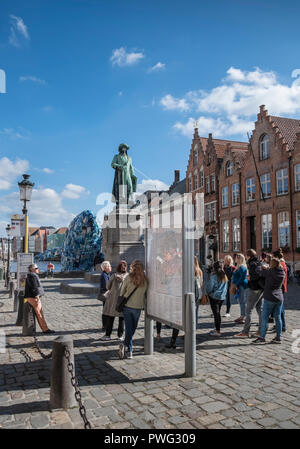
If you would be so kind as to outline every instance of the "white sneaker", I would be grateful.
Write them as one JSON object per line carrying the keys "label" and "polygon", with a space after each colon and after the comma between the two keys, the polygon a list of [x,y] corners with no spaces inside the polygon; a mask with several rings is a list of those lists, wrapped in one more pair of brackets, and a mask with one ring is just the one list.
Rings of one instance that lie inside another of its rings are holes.
{"label": "white sneaker", "polygon": [[117,340],[120,341],[124,341],[124,336],[120,336],[122,337],[117,337]]}
{"label": "white sneaker", "polygon": [[112,337],[108,336],[105,335],[101,337],[100,340],[101,341],[109,341],[112,339],[110,338]]}
{"label": "white sneaker", "polygon": [[230,317],[231,316],[230,313],[225,313],[224,317]]}
{"label": "white sneaker", "polygon": [[133,353],[129,351],[126,351],[126,358],[131,359],[133,358]]}
{"label": "white sneaker", "polygon": [[119,354],[119,359],[124,359],[125,351],[125,347],[123,343],[121,343],[119,347],[118,356]]}

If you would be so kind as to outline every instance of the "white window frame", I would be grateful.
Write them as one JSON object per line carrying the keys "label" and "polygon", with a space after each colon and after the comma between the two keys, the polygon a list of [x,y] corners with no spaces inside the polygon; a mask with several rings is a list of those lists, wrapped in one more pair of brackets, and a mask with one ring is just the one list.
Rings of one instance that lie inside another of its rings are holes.
{"label": "white window frame", "polygon": [[[289,214],[287,211],[283,211],[278,213],[278,243],[279,247],[283,247],[290,246],[290,229]],[[284,235],[284,239],[282,239],[282,235]]]}
{"label": "white window frame", "polygon": [[[239,204],[239,193],[240,195],[239,188],[239,183],[235,183],[233,184],[232,185],[232,206],[235,206]],[[237,188],[234,188],[234,186],[237,186]]]}
{"label": "white window frame", "polygon": [[214,174],[212,175],[211,176],[211,192],[215,192],[215,174]]}
{"label": "white window frame", "polygon": [[233,165],[232,161],[228,161],[226,164],[226,177],[232,176],[233,172]]}
{"label": "white window frame", "polygon": [[272,214],[265,214],[261,215],[261,222],[262,248],[272,248]]}
{"label": "white window frame", "polygon": [[207,176],[205,179],[205,187],[206,193],[210,193],[210,176]]}
{"label": "white window frame", "polygon": [[222,224],[222,228],[223,252],[229,252],[229,220],[223,220]]}
{"label": "white window frame", "polygon": [[254,177],[246,179],[246,201],[254,201],[255,199],[255,178]]}
{"label": "white window frame", "polygon": [[[276,188],[277,196],[288,194],[288,169],[286,168],[282,168],[276,172]],[[287,190],[283,190],[285,186],[285,184],[286,182]],[[278,187],[281,187],[283,191],[279,192],[280,188]]]}
{"label": "white window frame", "polygon": [[[229,207],[228,189],[228,186],[226,186],[222,188],[222,208],[226,208]],[[226,204],[224,201],[225,197],[226,199]]]}
{"label": "white window frame", "polygon": [[238,218],[233,218],[232,221],[232,251],[240,251],[241,244],[240,237],[240,219]]}
{"label": "white window frame", "polygon": [[198,188],[198,173],[196,169],[194,172],[194,190],[197,190]]}
{"label": "white window frame", "polygon": [[205,204],[205,220],[206,224],[208,222],[216,221],[216,201],[213,202]]}
{"label": "white window frame", "polygon": [[201,166],[200,171],[200,187],[203,187],[204,185],[204,170],[203,166]]}
{"label": "white window frame", "polygon": [[[261,188],[264,195],[264,198],[271,198],[271,177],[270,173],[266,173],[260,176],[260,178]],[[268,184],[269,186],[269,193],[264,192],[264,189],[265,187],[267,191],[268,189]],[[261,199],[263,196],[261,192],[261,194]],[[268,179],[265,178],[268,176]]]}
{"label": "white window frame", "polygon": [[294,167],[294,171],[295,187],[295,191],[300,191],[300,164],[296,164]]}
{"label": "white window frame", "polygon": [[260,143],[260,160],[264,160],[269,158],[270,156],[270,140],[268,135],[266,134],[261,138]]}

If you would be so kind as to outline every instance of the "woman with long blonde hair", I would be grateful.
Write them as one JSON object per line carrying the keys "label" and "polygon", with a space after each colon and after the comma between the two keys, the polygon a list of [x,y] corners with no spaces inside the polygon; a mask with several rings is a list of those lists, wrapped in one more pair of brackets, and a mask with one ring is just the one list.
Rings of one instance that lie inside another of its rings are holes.
{"label": "woman with long blonde hair", "polygon": [[240,306],[240,317],[234,321],[238,324],[244,324],[245,320],[246,312],[246,296],[245,291],[247,287],[248,283],[247,277],[248,271],[247,267],[246,260],[243,254],[236,254],[236,269],[233,275],[232,282],[238,289],[238,298]]}
{"label": "woman with long blonde hair", "polygon": [[137,327],[141,312],[144,307],[144,302],[148,286],[148,283],[143,264],[140,260],[134,260],[131,264],[129,274],[124,280],[121,288],[120,295],[128,299],[124,308],[123,313],[125,325],[125,336],[124,343],[121,343],[119,347],[119,359],[128,358],[132,358],[133,350],[132,340]]}

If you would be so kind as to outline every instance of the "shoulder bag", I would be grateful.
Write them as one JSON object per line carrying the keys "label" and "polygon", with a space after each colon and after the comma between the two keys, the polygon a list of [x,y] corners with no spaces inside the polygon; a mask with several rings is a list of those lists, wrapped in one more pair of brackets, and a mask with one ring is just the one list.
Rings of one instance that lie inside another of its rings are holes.
{"label": "shoulder bag", "polygon": [[124,307],[134,292],[137,290],[138,286],[137,285],[133,291],[132,291],[128,297],[123,296],[123,295],[118,296],[116,307],[116,311],[120,313],[123,312]]}

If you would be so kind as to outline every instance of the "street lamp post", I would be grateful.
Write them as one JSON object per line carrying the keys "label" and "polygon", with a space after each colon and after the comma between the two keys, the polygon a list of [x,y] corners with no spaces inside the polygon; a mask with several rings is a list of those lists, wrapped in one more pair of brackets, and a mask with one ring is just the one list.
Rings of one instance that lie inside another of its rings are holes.
{"label": "street lamp post", "polygon": [[10,239],[11,227],[9,223],[6,228],[7,238],[8,249],[7,264],[7,268],[6,283],[6,287],[9,287],[10,277]]}
{"label": "street lamp post", "polygon": [[26,174],[23,174],[23,179],[22,181],[18,183],[20,191],[20,200],[24,202],[24,206],[22,211],[25,219],[25,232],[23,249],[24,253],[28,253],[28,219],[26,203],[30,201],[31,200],[32,190],[35,184],[30,181],[29,182],[30,175]]}

